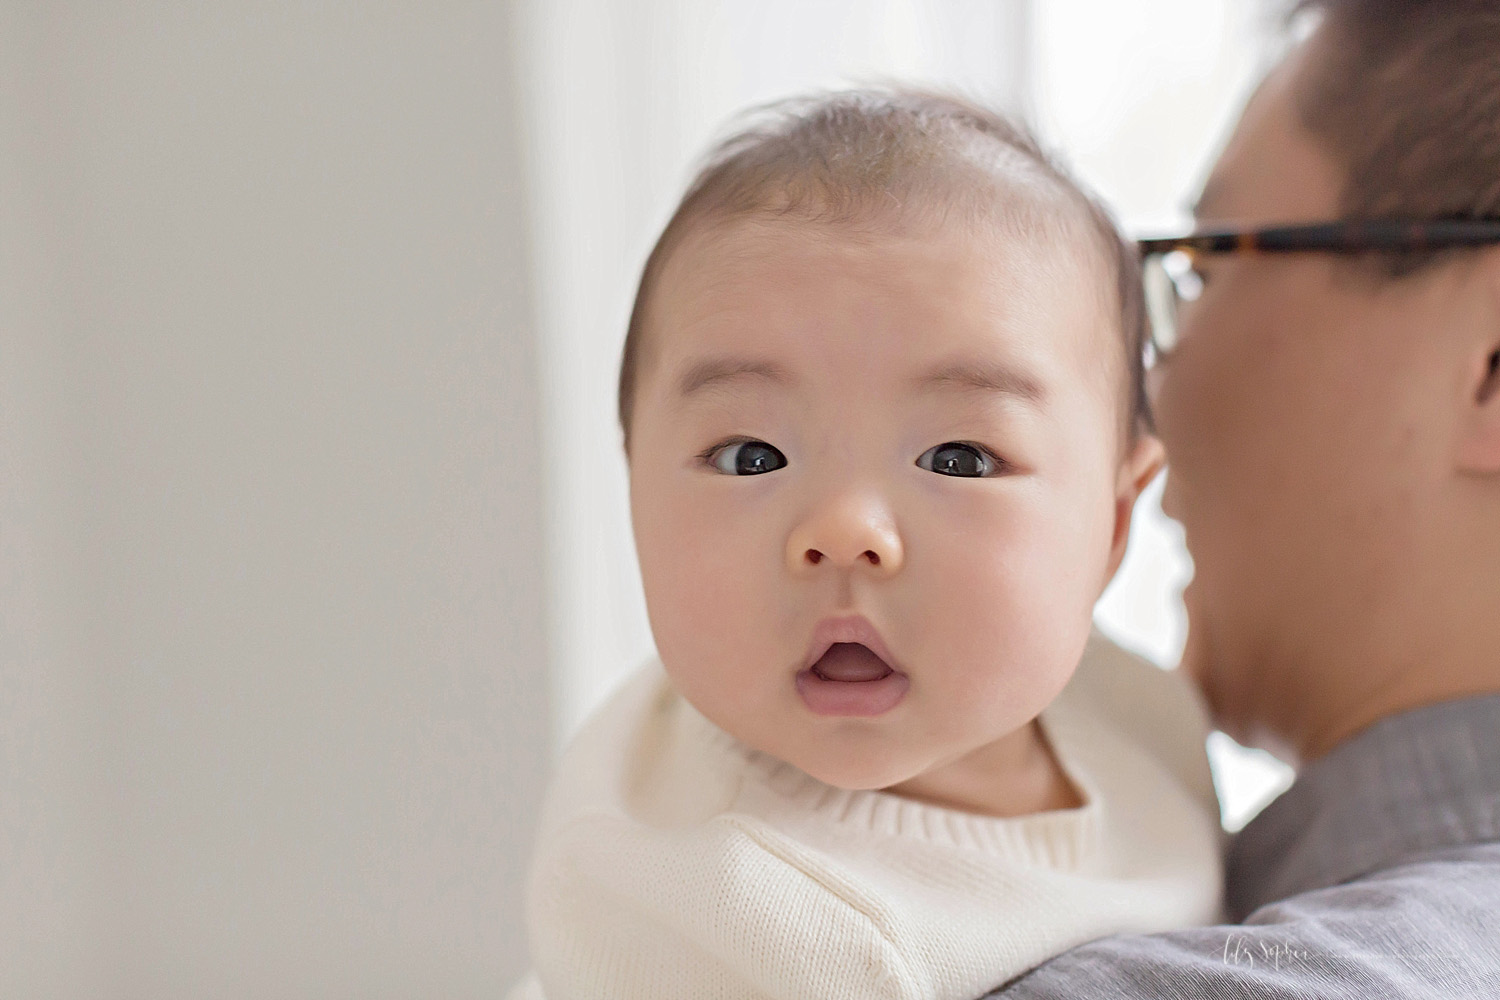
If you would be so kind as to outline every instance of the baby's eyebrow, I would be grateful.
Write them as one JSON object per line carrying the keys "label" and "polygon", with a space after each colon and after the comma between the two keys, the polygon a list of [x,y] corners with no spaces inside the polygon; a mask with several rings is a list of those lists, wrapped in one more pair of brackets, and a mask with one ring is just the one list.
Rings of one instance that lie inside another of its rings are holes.
{"label": "baby's eyebrow", "polygon": [[915,380],[915,387],[920,390],[943,389],[951,388],[1012,396],[1034,407],[1043,406],[1047,396],[1046,389],[1038,379],[1029,373],[1002,363],[987,361],[960,361],[937,368]]}
{"label": "baby's eyebrow", "polygon": [[741,380],[758,380],[784,385],[792,381],[790,374],[782,367],[772,362],[749,358],[720,357],[701,360],[688,367],[679,378],[677,384],[679,398],[687,398],[710,387]]}

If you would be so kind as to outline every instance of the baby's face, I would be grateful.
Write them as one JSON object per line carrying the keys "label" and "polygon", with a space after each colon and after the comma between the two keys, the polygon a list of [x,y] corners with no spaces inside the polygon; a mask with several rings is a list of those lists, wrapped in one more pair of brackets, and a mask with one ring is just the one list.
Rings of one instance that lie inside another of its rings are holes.
{"label": "baby's face", "polygon": [[743,742],[841,788],[882,788],[965,766],[1032,732],[1027,725],[1061,690],[1080,658],[1097,598],[1119,558],[1132,495],[1122,474],[1118,333],[1109,320],[1107,282],[1093,254],[952,227],[921,232],[864,230],[779,219],[722,223],[690,236],[672,255],[654,290],[637,384],[630,457],[633,522],[652,627],[662,660],[677,687],[701,713]]}

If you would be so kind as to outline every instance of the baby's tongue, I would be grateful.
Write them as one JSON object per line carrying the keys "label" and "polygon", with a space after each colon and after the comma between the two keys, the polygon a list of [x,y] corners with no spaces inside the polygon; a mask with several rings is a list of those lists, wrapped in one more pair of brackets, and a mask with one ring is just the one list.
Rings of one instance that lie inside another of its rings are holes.
{"label": "baby's tongue", "polygon": [[845,682],[862,682],[878,680],[891,672],[887,664],[864,645],[857,643],[835,643],[814,665],[814,671],[827,680]]}

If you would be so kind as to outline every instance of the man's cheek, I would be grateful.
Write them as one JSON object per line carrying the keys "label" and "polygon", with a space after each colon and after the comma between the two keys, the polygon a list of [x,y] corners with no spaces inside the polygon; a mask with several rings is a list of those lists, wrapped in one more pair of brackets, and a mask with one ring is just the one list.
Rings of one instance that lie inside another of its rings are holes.
{"label": "man's cheek", "polygon": [[1207,625],[1194,597],[1194,592],[1191,583],[1183,594],[1182,599],[1188,623],[1188,628],[1179,666],[1184,675],[1202,688],[1206,687],[1206,637]]}

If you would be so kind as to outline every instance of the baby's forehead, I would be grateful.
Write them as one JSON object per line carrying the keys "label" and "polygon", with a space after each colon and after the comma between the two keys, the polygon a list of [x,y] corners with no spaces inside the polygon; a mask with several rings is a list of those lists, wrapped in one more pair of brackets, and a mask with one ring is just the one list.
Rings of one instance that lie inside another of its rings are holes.
{"label": "baby's forehead", "polygon": [[780,351],[788,357],[815,354],[820,343],[836,336],[851,347],[850,365],[922,368],[946,356],[1045,355],[1065,359],[1067,372],[1097,371],[1100,350],[1116,353],[1118,336],[1110,307],[1108,280],[1096,256],[1023,227],[937,218],[918,221],[909,215],[903,219],[819,221],[778,216],[744,217],[709,225],[685,239],[662,274],[648,322],[652,361],[664,359],[675,369],[708,352]]}
{"label": "baby's forehead", "polygon": [[1065,205],[998,205],[991,211],[973,211],[967,206],[906,204],[898,210],[836,217],[816,213],[759,212],[706,216],[687,230],[664,264],[651,291],[650,326],[657,326],[667,311],[693,307],[715,311],[733,307],[726,297],[763,284],[818,279],[839,274],[878,276],[916,296],[935,298],[981,293],[1036,307],[1050,299],[1089,303],[1110,314],[1114,276],[1086,225]]}
{"label": "baby's forehead", "polygon": [[[1032,403],[1076,385],[1109,399],[1119,396],[1121,339],[1111,277],[1100,254],[1081,237],[1007,219],[907,214],[899,218],[807,219],[779,214],[711,219],[684,239],[660,276],[647,320],[641,362],[657,391],[673,395],[700,370],[749,368],[757,378],[740,383],[795,388],[804,372],[859,371],[873,391],[928,396],[923,388],[981,389],[952,398],[1013,398]],[[1044,391],[985,393],[983,386],[1039,385]]]}

